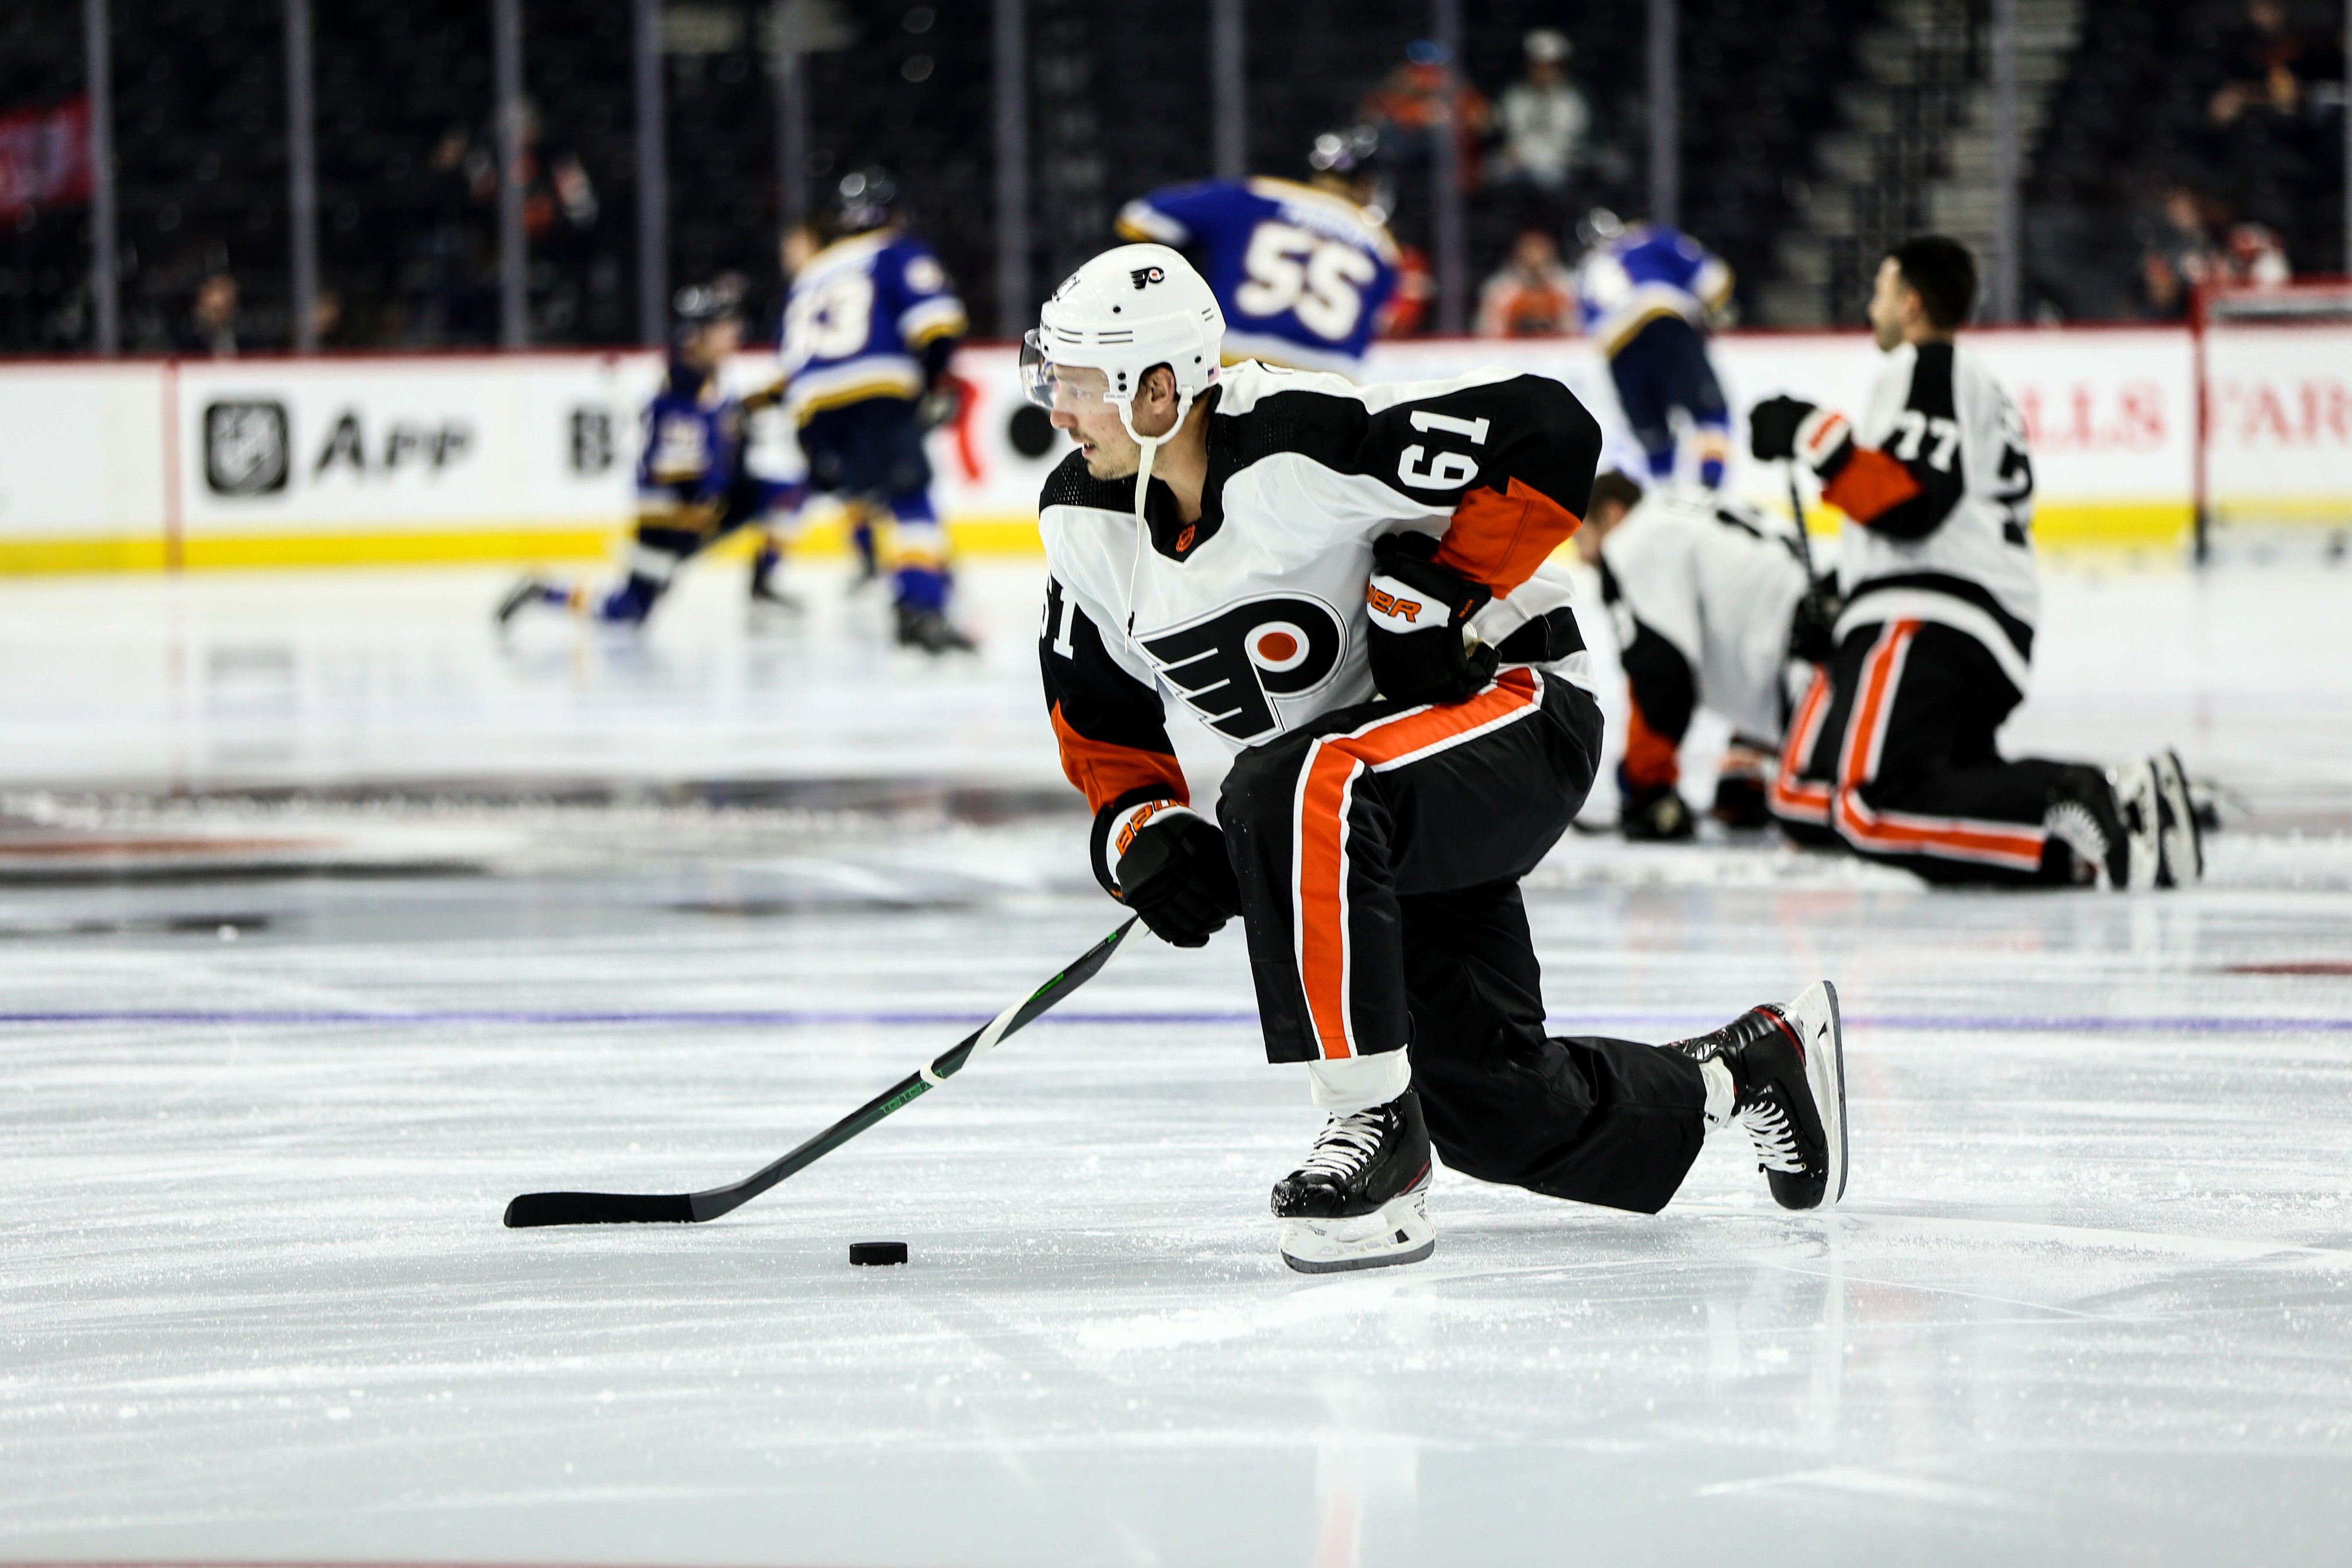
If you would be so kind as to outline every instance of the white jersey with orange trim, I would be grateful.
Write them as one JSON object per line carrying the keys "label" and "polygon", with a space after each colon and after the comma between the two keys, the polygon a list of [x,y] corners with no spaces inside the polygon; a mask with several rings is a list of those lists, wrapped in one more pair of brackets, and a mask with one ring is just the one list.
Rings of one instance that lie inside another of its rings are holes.
{"label": "white jersey with orange trim", "polygon": [[1409,529],[1442,538],[1437,561],[1496,593],[1470,624],[1483,640],[1511,652],[1559,648],[1546,638],[1569,601],[1569,578],[1543,563],[1579,524],[1568,503],[1588,496],[1601,437],[1596,423],[1562,383],[1494,369],[1440,382],[1358,387],[1339,376],[1243,363],[1205,394],[1209,469],[1201,517],[1185,523],[1165,485],[1152,482],[1143,527],[1135,516],[1133,479],[1095,480],[1075,452],[1046,483],[1039,520],[1051,575],[1040,658],[1066,770],[1098,810],[1141,791],[1187,799],[1162,723],[1160,687],[1184,703],[1234,750],[1271,739],[1374,695],[1368,656],[1373,541]]}
{"label": "white jersey with orange trim", "polygon": [[1850,601],[1837,631],[1904,618],[1948,624],[1983,642],[2021,692],[2026,690],[2040,596],[2031,531],[2034,479],[2022,420],[1999,382],[1974,351],[1948,342],[1901,346],[1888,354],[1860,422],[1851,424],[1837,412],[1819,409],[1799,428],[1798,453],[1823,480],[1823,497],[1848,514],[1839,555],[1841,584]]}
{"label": "white jersey with orange trim", "polygon": [[1652,490],[1610,531],[1601,548],[1604,600],[1611,605],[1621,649],[1633,645],[1643,629],[1657,636],[1681,660],[1690,700],[1727,718],[1738,735],[1777,741],[1782,729],[1792,613],[1808,583],[1791,528],[1699,487]]}

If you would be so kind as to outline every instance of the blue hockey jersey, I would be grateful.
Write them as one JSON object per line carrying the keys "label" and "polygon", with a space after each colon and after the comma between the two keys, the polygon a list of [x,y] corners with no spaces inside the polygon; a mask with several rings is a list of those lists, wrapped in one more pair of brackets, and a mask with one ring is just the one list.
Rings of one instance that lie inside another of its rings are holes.
{"label": "blue hockey jersey", "polygon": [[1730,267],[1690,237],[1672,228],[1633,225],[1614,239],[1597,244],[1579,266],[1576,276],[1580,311],[1585,329],[1612,358],[1644,327],[1660,317],[1677,316],[1703,332],[1722,312],[1732,298],[1733,277]]}
{"label": "blue hockey jersey", "polygon": [[1373,335],[1376,318],[1398,286],[1398,249],[1385,227],[1365,210],[1345,198],[1293,182],[1262,177],[1241,181],[1212,181],[1163,188],[1128,204],[1119,215],[1118,231],[1129,239],[1158,242],[1192,252],[1225,314],[1227,360],[1255,359],[1280,366],[1354,374]]}
{"label": "blue hockey jersey", "polygon": [[719,380],[673,361],[662,388],[648,404],[644,416],[644,441],[636,476],[640,516],[668,517],[688,508],[709,506],[724,498],[739,474],[743,455],[743,411],[740,400],[723,391]]}
{"label": "blue hockey jersey", "polygon": [[969,330],[966,313],[937,256],[928,246],[898,228],[886,228],[841,239],[814,256],[794,278],[784,311],[781,363],[788,383],[784,403],[796,423],[821,411],[881,397],[912,400],[921,397],[934,371],[943,367],[947,350]]}

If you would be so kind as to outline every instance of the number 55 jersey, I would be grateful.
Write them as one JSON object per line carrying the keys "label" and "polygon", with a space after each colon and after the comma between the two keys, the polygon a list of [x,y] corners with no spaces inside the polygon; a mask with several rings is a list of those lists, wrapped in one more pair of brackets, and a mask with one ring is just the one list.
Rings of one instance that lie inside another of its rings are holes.
{"label": "number 55 jersey", "polygon": [[1251,358],[1283,366],[1354,375],[1373,335],[1376,317],[1398,287],[1399,252],[1387,229],[1365,209],[1339,195],[1289,181],[1262,177],[1240,181],[1213,181],[1167,187],[1129,203],[1118,216],[1118,231],[1129,239],[1162,243],[1192,253],[1226,317],[1224,349],[1228,363]]}
{"label": "number 55 jersey", "polygon": [[[1165,728],[1160,687],[1181,699],[1231,749],[1264,743],[1374,695],[1368,655],[1373,541],[1409,529],[1442,538],[1436,561],[1496,594],[1468,624],[1506,663],[1556,667],[1578,650],[1566,577],[1543,563],[1580,524],[1570,506],[1589,497],[1601,440],[1598,424],[1566,387],[1547,378],[1490,370],[1441,382],[1358,387],[1335,375],[1286,371],[1244,361],[1207,392],[1208,470],[1200,518],[1181,520],[1171,490],[1154,480],[1147,502],[1148,529],[1138,525],[1132,477],[1097,481],[1075,452],[1051,475],[1041,497],[1040,525],[1052,574],[1040,646],[1045,693],[1066,772],[1098,812],[1141,789],[1190,799]],[[1391,600],[1381,613],[1412,619],[1425,607]]]}

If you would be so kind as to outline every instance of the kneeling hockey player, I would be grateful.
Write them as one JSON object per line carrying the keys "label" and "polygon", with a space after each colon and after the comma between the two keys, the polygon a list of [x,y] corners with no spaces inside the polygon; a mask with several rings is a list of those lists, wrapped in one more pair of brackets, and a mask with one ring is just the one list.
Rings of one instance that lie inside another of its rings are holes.
{"label": "kneeling hockey player", "polygon": [[[1654,1213],[1675,1192],[1710,1126],[1742,1125],[1781,1205],[1810,1209],[1838,1199],[1846,1173],[1841,1047],[1834,997],[1826,983],[1675,1046],[1546,1035],[1539,972],[1517,884],[1566,831],[1591,783],[1601,744],[1598,704],[1558,670],[1580,647],[1563,577],[1538,569],[1579,523],[1563,501],[1589,495],[1601,434],[1588,412],[1556,381],[1488,371],[1438,382],[1358,387],[1335,375],[1219,364],[1223,319],[1208,285],[1171,248],[1134,244],[1099,255],[1059,287],[1024,346],[1027,389],[1079,445],[1046,483],[1040,513],[1051,578],[1040,643],[1044,682],[1066,771],[1097,810],[1091,847],[1097,878],[1167,941],[1194,946],[1242,914],[1269,1058],[1305,1064],[1327,1123],[1304,1163],[1273,1188],[1286,1262],[1307,1272],[1416,1261],[1434,1249],[1426,1201],[1433,1146],[1458,1172],[1580,1201]],[[1163,723],[1163,686],[1237,752],[1213,822],[1194,810]]]}
{"label": "kneeling hockey player", "polygon": [[2000,756],[1995,735],[2027,690],[2040,590],[2032,538],[2032,474],[2022,419],[1982,361],[1955,340],[1977,297],[1975,262],[1959,242],[1930,235],[1907,241],[1882,259],[1868,312],[1875,341],[1887,357],[1861,422],[1786,395],[1767,400],[1750,413],[1752,455],[1766,461],[1799,458],[1821,478],[1823,497],[1846,514],[1839,562],[1845,603],[1836,626],[1836,653],[1797,710],[1773,786],[1773,809],[1792,835],[1908,868],[1931,882],[2059,885],[2101,881],[2119,890],[2193,882],[2202,873],[2198,825],[2178,758],[2168,750],[2117,768]]}
{"label": "kneeling hockey player", "polygon": [[1771,825],[1766,790],[1793,698],[1830,652],[1836,606],[1833,584],[1810,582],[1801,549],[1790,528],[1716,492],[1664,486],[1648,494],[1621,472],[1598,477],[1576,548],[1600,575],[1603,600],[1612,613],[1628,689],[1628,737],[1619,770],[1621,831],[1631,840],[1687,840],[1694,831],[1693,814],[1679,790],[1679,751],[1696,711],[1703,706],[1730,722],[1734,734],[1718,773],[1711,815],[1728,828],[1759,829]]}

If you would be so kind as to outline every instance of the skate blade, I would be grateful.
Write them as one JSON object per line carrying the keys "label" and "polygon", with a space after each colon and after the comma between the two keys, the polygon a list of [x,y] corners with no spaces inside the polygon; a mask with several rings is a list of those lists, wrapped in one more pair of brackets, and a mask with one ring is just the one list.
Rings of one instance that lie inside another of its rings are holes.
{"label": "skate blade", "polygon": [[1805,1061],[1807,1081],[1823,1127],[1828,1166],[1820,1209],[1834,1206],[1844,1194],[1848,1165],[1848,1141],[1843,1054],[1842,1019],[1834,986],[1823,979],[1799,998],[1790,1009],[1806,1023]]}
{"label": "skate blade", "polygon": [[2114,771],[2116,803],[2125,824],[2128,846],[2127,890],[2141,891],[2157,887],[2164,864],[2156,769],[2148,759],[2144,758],[2117,767]]}
{"label": "skate blade", "polygon": [[2151,758],[2160,803],[2160,862],[2157,883],[2162,886],[2189,885],[2202,880],[2201,832],[2182,766],[2176,751],[2167,749]]}
{"label": "skate blade", "polygon": [[1283,1222],[1280,1248],[1283,1261],[1295,1271],[1320,1274],[1416,1263],[1433,1254],[1437,1238],[1426,1210],[1425,1186],[1391,1201],[1374,1214],[1326,1220],[1290,1218]]}

